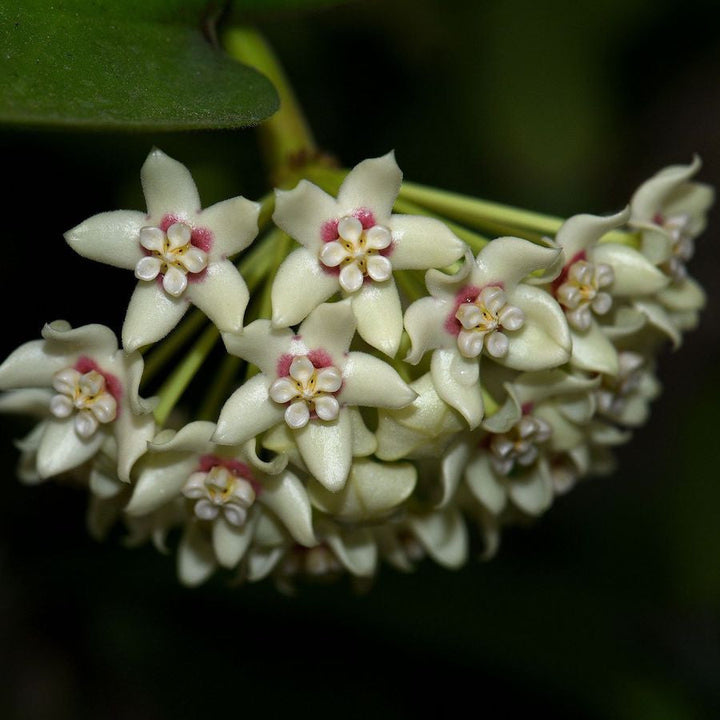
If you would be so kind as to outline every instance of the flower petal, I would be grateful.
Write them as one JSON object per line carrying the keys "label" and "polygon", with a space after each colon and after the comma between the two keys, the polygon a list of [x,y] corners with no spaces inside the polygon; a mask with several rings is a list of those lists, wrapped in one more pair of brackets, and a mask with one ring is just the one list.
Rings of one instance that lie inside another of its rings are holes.
{"label": "flower petal", "polygon": [[445,328],[445,324],[453,308],[453,304],[449,300],[432,297],[424,297],[414,302],[407,308],[404,318],[404,324],[411,341],[411,349],[405,360],[412,364],[417,364],[428,350],[453,347],[456,343],[456,338]]}
{"label": "flower petal", "polygon": [[341,366],[343,356],[348,349],[356,328],[356,322],[350,299],[337,302],[321,304],[307,317],[298,329],[298,333],[309,349],[323,349],[328,353],[336,366]]}
{"label": "flower petal", "polygon": [[353,407],[349,407],[345,410],[351,418],[353,455],[362,457],[370,455],[376,452],[377,448],[377,440],[375,434],[368,429],[364,422],[360,411]]}
{"label": "flower petal", "polygon": [[434,218],[408,215],[393,215],[391,222],[393,245],[393,250],[390,257],[393,269],[418,269],[447,267],[464,256],[466,246],[444,223]]}
{"label": "flower petal", "polygon": [[216,429],[212,441],[225,445],[237,445],[245,442],[271,427],[283,421],[284,406],[275,403],[269,398],[267,379],[262,375],[256,375],[247,381],[231,395],[221,410]]}
{"label": "flower petal", "polygon": [[472,460],[467,464],[465,477],[469,488],[476,499],[493,515],[499,515],[505,508],[507,501],[507,492],[503,481],[496,475],[491,466],[489,454],[485,451],[476,453]]}
{"label": "flower petal", "polygon": [[471,280],[473,284],[481,287],[489,283],[502,282],[504,290],[508,292],[534,271],[543,270],[550,267],[554,264],[561,252],[560,247],[544,247],[523,239],[512,237],[501,237],[493,240],[479,252],[475,261],[475,266],[471,271]]}
{"label": "flower petal", "polygon": [[509,485],[509,494],[514,504],[519,508],[530,515],[537,516],[543,513],[552,503],[553,495],[553,482],[545,462],[539,461],[535,467],[525,475],[513,478]]}
{"label": "flower petal", "polygon": [[312,510],[307,492],[304,485],[295,474],[287,470],[276,476],[266,476],[263,480],[263,491],[259,496],[259,502],[271,509],[283,523],[296,541],[305,546],[312,546],[317,544],[312,522]]}
{"label": "flower petal", "polygon": [[287,327],[298,323],[308,316],[311,311],[340,289],[338,276],[324,271],[316,255],[304,248],[298,248],[288,255],[279,267],[274,278],[271,292],[273,325],[277,327]]}
{"label": "flower petal", "polygon": [[477,360],[470,360],[463,358],[453,349],[446,350],[438,349],[433,352],[431,360],[431,373],[434,385],[438,394],[443,400],[462,414],[471,429],[477,427],[482,419],[484,412],[484,407],[481,389],[479,382],[479,365]]}
{"label": "flower petal", "polygon": [[402,173],[395,160],[393,151],[377,158],[367,159],[355,166],[346,177],[338,193],[337,201],[343,215],[349,215],[361,208],[369,209],[373,213],[376,224],[386,224],[391,216],[393,206],[398,194],[402,180]]}
{"label": "flower petal", "polygon": [[403,331],[403,319],[400,299],[393,279],[381,283],[371,283],[364,285],[362,289],[352,297],[352,308],[356,318],[358,334],[369,344],[391,357],[395,356],[398,350]]}
{"label": "flower petal", "polygon": [[117,442],[117,470],[119,478],[124,482],[130,482],[130,473],[136,461],[146,452],[148,443],[155,434],[155,423],[153,415],[149,413],[138,415],[133,412],[130,406],[126,403],[124,407],[113,424],[114,435]]}
{"label": "flower petal", "polygon": [[203,278],[199,281],[189,283],[186,293],[189,300],[195,305],[202,310],[221,332],[242,332],[244,315],[249,299],[249,293],[245,281],[234,265],[228,260],[221,260],[213,263],[209,266]]}
{"label": "flower petal", "polygon": [[334,527],[328,527],[322,534],[323,540],[332,550],[347,570],[352,574],[359,577],[371,577],[375,574],[377,563],[377,547],[372,534],[367,528],[345,529],[341,531]]}
{"label": "flower petal", "polygon": [[338,518],[349,521],[371,520],[381,518],[403,503],[411,494],[417,482],[417,471],[411,463],[387,464],[365,459],[357,459],[353,464],[346,483],[342,489],[336,492],[330,491],[317,482],[311,482],[308,488],[313,504],[322,511]]}
{"label": "flower petal", "polygon": [[640,253],[632,248],[620,244],[606,243],[594,248],[592,256],[593,263],[605,263],[613,269],[614,278],[609,290],[613,296],[633,296],[654,294],[663,288],[668,284],[668,278]]}
{"label": "flower petal", "polygon": [[139,260],[144,256],[140,243],[140,230],[148,223],[146,214],[138,211],[112,211],[95,215],[65,233],[64,237],[68,244],[79,254],[89,259],[126,269],[134,269]]}
{"label": "flower petal", "polygon": [[204,582],[211,576],[217,565],[212,545],[203,532],[199,523],[193,522],[186,529],[178,546],[177,561],[178,576],[181,583],[190,587],[198,586]]}
{"label": "flower petal", "polygon": [[327,422],[312,420],[294,433],[298,449],[307,468],[323,486],[332,492],[340,490],[346,482],[352,461],[352,424],[347,412],[342,408],[336,421]]}
{"label": "flower petal", "polygon": [[273,215],[274,222],[291,237],[311,251],[315,258],[322,245],[323,240],[322,233],[323,226],[329,221],[338,220],[342,214],[339,210],[336,200],[311,182],[303,179],[290,191],[276,190],[275,209]]}
{"label": "flower petal", "polygon": [[223,341],[229,353],[244,359],[260,368],[270,382],[277,377],[277,364],[280,357],[286,354],[305,354],[307,350],[305,344],[293,341],[293,332],[287,329],[274,329],[269,320],[259,319],[249,324],[241,334],[223,333]]}
{"label": "flower petal", "polygon": [[219,563],[223,567],[232,569],[238,564],[245,554],[253,537],[257,514],[255,511],[240,527],[232,525],[221,515],[213,522],[212,531],[212,541],[213,549]]}
{"label": "flower petal", "polygon": [[468,553],[469,543],[467,528],[461,513],[453,506],[443,511],[410,516],[409,523],[415,534],[429,555],[440,565],[449,569],[458,569],[466,562]]}
{"label": "flower petal", "polygon": [[80,438],[75,429],[74,417],[59,421],[51,419],[46,422],[44,431],[37,450],[36,465],[39,476],[44,479],[55,476],[78,467],[94,456],[99,450],[107,436],[103,431],[98,431],[88,438]]}
{"label": "flower petal", "polygon": [[185,313],[189,305],[187,298],[172,298],[156,282],[150,283],[139,282],[134,291],[129,304],[122,330],[123,347],[127,353],[164,338],[174,328]]}
{"label": "flower petal", "polygon": [[588,330],[582,332],[572,330],[572,351],[571,362],[573,366],[581,370],[616,375],[618,371],[618,357],[616,349],[610,340],[606,337],[597,323],[593,319]]}
{"label": "flower petal", "polygon": [[555,300],[547,293],[540,289],[520,283],[509,295],[509,302],[522,310],[525,315],[525,323],[521,329],[508,335],[509,345],[507,355],[497,362],[518,370],[541,370],[559,366],[569,360],[572,342],[568,325],[563,312]]}
{"label": "flower petal", "polygon": [[250,245],[258,232],[258,218],[260,210],[260,205],[243,197],[239,196],[215,204],[202,211],[197,218],[197,225],[208,228],[212,233],[212,244],[210,253],[213,258],[232,257]]}
{"label": "flower petal", "polygon": [[406,406],[413,402],[417,395],[402,379],[398,373],[389,365],[380,359],[365,353],[353,351],[348,353],[343,372],[344,384],[339,397],[342,403],[352,405],[378,407],[401,408]]}
{"label": "flower petal", "polygon": [[659,293],[658,298],[666,308],[675,312],[696,311],[701,309],[705,306],[706,300],[706,295],[704,289],[693,279],[688,277],[680,283],[673,283]]}
{"label": "flower petal", "polygon": [[155,455],[148,457],[148,461],[144,463],[133,489],[131,498],[124,510],[130,515],[140,516],[149,514],[179,496],[185,484],[193,472],[198,466],[198,456],[172,453],[162,456]]}
{"label": "flower petal", "polygon": [[610,216],[598,216],[587,214],[574,215],[564,222],[558,231],[555,238],[556,243],[562,247],[564,252],[564,263],[569,263],[578,253],[588,250],[597,244],[602,236],[626,223],[630,216],[630,210],[629,206],[618,213]]}
{"label": "flower petal", "polygon": [[158,222],[166,215],[172,215],[186,218],[199,212],[201,207],[200,201],[196,186],[188,169],[182,164],[156,148],[151,151],[141,169],[141,181],[147,205],[148,215],[154,220]]}

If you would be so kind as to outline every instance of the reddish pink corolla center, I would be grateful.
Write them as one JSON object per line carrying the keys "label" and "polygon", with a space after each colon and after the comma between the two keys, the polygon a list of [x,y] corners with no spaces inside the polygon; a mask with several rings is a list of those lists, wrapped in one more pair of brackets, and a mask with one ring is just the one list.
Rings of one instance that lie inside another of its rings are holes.
{"label": "reddish pink corolla center", "polygon": [[498,287],[504,290],[504,283],[500,282],[492,282],[480,287],[471,285],[465,286],[457,292],[454,301],[452,310],[448,315],[443,326],[449,334],[456,336],[460,333],[462,326],[456,315],[461,305],[475,302],[482,291],[487,287]]}
{"label": "reddish pink corolla center", "polygon": [[652,217],[652,222],[657,225],[662,226],[665,224],[665,217],[662,213],[658,212]]}
{"label": "reddish pink corolla center", "polygon": [[[327,221],[321,226],[321,238],[324,243],[334,242],[339,239],[338,227],[340,220],[338,217]],[[361,223],[364,230],[368,230],[377,224],[374,214],[370,209],[362,207],[352,212],[351,216],[356,217]],[[322,268],[327,274],[338,275],[341,269],[339,266],[333,267],[328,267],[321,263]],[[389,257],[394,250],[394,241],[388,247],[377,251],[382,256]],[[369,281],[367,275],[364,280],[365,282]]]}
{"label": "reddish pink corolla center", "polygon": [[531,414],[534,407],[534,403],[532,402],[526,402],[521,405],[521,413],[523,416]]}
{"label": "reddish pink corolla center", "polygon": [[233,458],[228,458],[207,454],[200,457],[198,467],[198,471],[208,473],[215,467],[221,467],[230,472],[233,476],[244,479],[251,484],[256,495],[259,495],[262,491],[262,486],[252,473],[248,465]]}
{"label": "reddish pink corolla center", "polygon": [[[333,366],[333,362],[329,353],[322,349],[313,349],[308,351],[307,356],[310,361],[316,369]],[[278,377],[288,377],[290,374],[290,367],[295,357],[302,357],[299,355],[294,355],[287,353],[280,356],[276,365],[276,372]]]}
{"label": "reddish pink corolla center", "polygon": [[117,414],[119,415],[121,404],[122,393],[123,391],[122,384],[116,376],[103,370],[93,359],[87,356],[80,356],[72,367],[82,374],[95,371],[102,375],[105,381],[105,389],[115,398],[117,405]]}
{"label": "reddish pink corolla center", "polygon": [[564,267],[559,275],[551,284],[553,295],[556,295],[557,291],[566,281],[570,268],[577,262],[587,260],[587,254],[585,250],[582,250],[574,255]]}
{"label": "reddish pink corolla center", "polygon": [[[191,229],[191,235],[190,244],[207,253],[209,253],[212,247],[214,237],[212,231],[205,227],[193,227],[184,219],[175,215],[170,214],[166,214],[161,220],[158,226],[163,232],[167,232],[170,226],[176,223],[182,223],[188,225]],[[189,283],[199,282],[205,279],[207,272],[207,267],[198,273],[187,273],[187,279]],[[164,273],[159,273],[155,281],[162,283],[164,275]],[[144,253],[150,255],[151,253],[142,247]]]}

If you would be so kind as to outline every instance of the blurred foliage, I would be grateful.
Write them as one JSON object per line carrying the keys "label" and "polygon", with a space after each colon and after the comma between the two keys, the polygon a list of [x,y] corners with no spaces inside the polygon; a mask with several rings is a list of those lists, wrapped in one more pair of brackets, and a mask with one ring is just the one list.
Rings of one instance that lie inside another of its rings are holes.
{"label": "blurred foliage", "polygon": [[[720,492],[714,454],[720,398],[720,307],[715,291],[720,263],[714,215],[690,269],[710,292],[701,325],[677,353],[666,353],[658,371],[665,388],[646,427],[619,453],[616,473],[581,484],[532,526],[509,531],[496,559],[452,573],[428,566],[407,577],[386,569],[368,594],[356,596],[347,585],[312,588],[289,600],[267,585],[231,588],[220,578],[193,592],[177,586],[172,559],[147,548],[128,550],[116,538],[99,545],[88,538],[83,525],[85,494],[49,483],[32,489],[20,486],[9,471],[17,456],[8,439],[23,431],[11,418],[1,418],[6,481],[0,512],[0,660],[6,669],[0,696],[0,718],[178,718],[246,712],[275,716],[291,707],[323,717],[404,717],[451,712],[468,700],[471,712],[505,718],[550,712],[556,720],[710,720],[720,716],[720,531],[717,520]],[[556,214],[615,211],[624,205],[635,187],[663,165],[703,156],[701,179],[720,188],[720,42],[713,21],[714,3],[697,0],[495,1],[442,3],[438,0],[366,0],[303,15],[269,14],[259,23],[283,61],[320,144],[347,165],[394,148],[407,178]],[[205,205],[237,192],[257,198],[267,189],[252,131],[123,135],[14,131],[0,134],[0,146],[12,184],[6,195],[6,261],[24,271],[29,281],[17,291],[5,285],[7,312],[2,354],[38,334],[42,323],[61,314],[74,324],[99,321],[119,328],[133,278],[77,257],[62,243],[61,232],[97,211],[142,205],[138,172],[152,144],[190,165]]]}

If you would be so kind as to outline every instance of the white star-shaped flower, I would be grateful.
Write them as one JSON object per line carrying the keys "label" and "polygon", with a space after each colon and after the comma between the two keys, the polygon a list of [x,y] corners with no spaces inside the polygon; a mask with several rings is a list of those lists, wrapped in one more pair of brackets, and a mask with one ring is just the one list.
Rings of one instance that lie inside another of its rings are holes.
{"label": "white star-shaped flower", "polygon": [[220,446],[211,441],[216,424],[196,420],[175,433],[169,432],[149,445],[148,452],[138,465],[138,478],[126,511],[132,518],[149,514],[181,497],[185,498],[196,521],[204,521],[212,526],[208,529],[213,547],[213,554],[221,566],[233,568],[239,563],[252,540],[259,517],[267,509],[282,522],[296,542],[309,546],[316,542],[312,526],[312,511],[306,490],[296,475],[288,469],[286,458],[276,457],[272,462],[264,462],[255,453],[253,440],[243,446]]}
{"label": "white star-shaped flower", "polygon": [[402,311],[399,297],[392,274],[394,270],[438,268],[447,266],[462,257],[465,246],[441,221],[427,217],[391,214],[400,187],[402,174],[391,152],[382,157],[361,162],[346,176],[336,199],[304,179],[291,191],[277,191],[274,221],[303,246],[292,252],[279,267],[272,290],[273,326],[286,327],[299,323],[317,306],[339,291],[350,300],[359,335],[372,346],[391,356],[396,354],[402,334]]}
{"label": "white star-shaped flower", "polygon": [[101,325],[90,325],[73,329],[65,322],[59,321],[45,326],[42,340],[28,342],[14,351],[0,367],[0,390],[12,390],[12,409],[7,401],[5,409],[26,410],[37,415],[40,404],[45,407],[42,434],[34,440],[34,456],[38,478],[48,478],[78,467],[95,456],[109,440],[115,441],[117,457],[117,474],[122,481],[129,481],[131,468],[144,451],[155,431],[152,404],[137,396],[144,363],[139,353],[128,354],[118,349],[117,339],[110,329]]}
{"label": "white star-shaped flower", "polygon": [[124,210],[101,213],[90,218],[66,233],[65,238],[72,248],[87,258],[133,271],[139,282],[131,298],[122,331],[123,346],[128,352],[158,340],[174,328],[191,304],[197,306],[223,331],[241,331],[249,294],[245,281],[229,259],[247,247],[256,236],[259,205],[242,197],[236,197],[216,204],[203,210],[195,183],[186,167],[155,148],[149,155],[141,170],[141,178],[148,212]]}
{"label": "white star-shaped flower", "polygon": [[636,300],[635,306],[646,315],[650,323],[670,338],[676,346],[680,344],[682,331],[691,329],[696,325],[699,311],[707,301],[704,289],[687,273],[686,264],[694,254],[694,241],[706,227],[708,212],[714,201],[714,188],[692,180],[702,165],[697,155],[689,165],[675,165],[664,168],[640,186],[633,195],[630,202],[631,214],[629,225],[641,231],[641,252],[669,278],[670,282],[653,297]]}
{"label": "white star-shaped flower", "polygon": [[351,414],[347,411],[353,406],[386,407],[402,408],[412,402],[416,395],[387,363],[366,353],[347,350],[357,328],[349,300],[322,304],[313,311],[301,325],[297,335],[288,329],[274,329],[268,320],[258,320],[247,326],[241,335],[223,334],[228,351],[259,367],[262,372],[251,378],[230,397],[221,411],[214,441],[225,444],[240,444],[281,423],[285,423],[292,433],[306,468],[327,488],[336,491],[344,486],[350,470],[353,453],[352,441],[353,433]]}
{"label": "white star-shaped flower", "polygon": [[474,258],[468,253],[463,267],[456,275],[450,276],[431,269],[425,276],[430,295],[411,304],[405,314],[405,326],[413,344],[406,361],[417,364],[428,349],[432,351],[431,372],[438,396],[461,413],[471,427],[477,427],[483,416],[483,403],[479,376],[480,357],[486,355],[505,366],[518,370],[541,370],[561,365],[569,360],[571,347],[570,333],[562,310],[550,294],[522,281],[531,273],[554,267],[560,252],[559,248],[543,247],[518,238],[506,237],[493,240]]}
{"label": "white star-shaped flower", "polygon": [[[625,224],[630,216],[628,208],[614,215],[605,217],[584,214],[571,217],[559,229],[555,241],[563,250],[564,265],[560,274],[551,285],[551,291],[565,311],[572,338],[572,364],[580,370],[615,375],[618,371],[618,355],[600,320],[608,314],[617,298],[626,301],[652,296],[667,285],[668,280],[642,253],[626,245],[610,242],[599,242],[604,235]],[[622,333],[622,329],[614,328],[614,334]]]}

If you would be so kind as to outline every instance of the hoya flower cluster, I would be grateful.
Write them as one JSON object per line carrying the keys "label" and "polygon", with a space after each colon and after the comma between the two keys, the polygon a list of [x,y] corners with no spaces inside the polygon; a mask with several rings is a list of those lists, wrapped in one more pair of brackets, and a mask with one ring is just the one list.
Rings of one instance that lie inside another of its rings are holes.
{"label": "hoya flower cluster", "polygon": [[[271,577],[284,589],[308,579],[350,575],[360,580],[373,578],[383,562],[406,572],[427,557],[448,568],[459,568],[471,555],[492,556],[505,525],[541,515],[577,481],[610,468],[613,449],[645,421],[660,387],[654,375],[655,357],[666,339],[676,345],[697,322],[705,294],[685,268],[712,201],[711,189],[693,180],[700,162],[667,168],[640,186],[623,210],[609,216],[576,215],[542,238],[524,230],[489,240],[478,233],[483,218],[460,225],[413,203],[393,154],[361,162],[349,172],[322,168],[255,203],[239,196],[204,209],[187,168],[155,149],[141,169],[146,211],[112,211],[93,216],[65,234],[68,244],[85,258],[127,269],[137,278],[120,336],[101,324],[75,328],[60,320],[47,324],[41,338],[20,346],[0,365],[0,410],[33,416],[36,425],[19,443],[19,478],[31,484],[49,479],[85,482],[89,496],[89,526],[99,536],[120,522],[131,544],[151,540],[162,550],[175,553],[180,580],[194,586],[221,570],[247,583]],[[210,351],[224,348],[220,362]]]}

